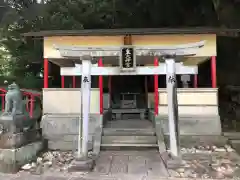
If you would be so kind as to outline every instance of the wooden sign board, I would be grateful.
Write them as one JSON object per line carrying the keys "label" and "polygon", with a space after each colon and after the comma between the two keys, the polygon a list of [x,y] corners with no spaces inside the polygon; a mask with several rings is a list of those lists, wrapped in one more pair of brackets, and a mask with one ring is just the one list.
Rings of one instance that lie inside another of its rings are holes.
{"label": "wooden sign board", "polygon": [[136,55],[135,50],[133,46],[125,46],[121,48],[120,59],[120,67],[121,71],[135,71],[136,67]]}

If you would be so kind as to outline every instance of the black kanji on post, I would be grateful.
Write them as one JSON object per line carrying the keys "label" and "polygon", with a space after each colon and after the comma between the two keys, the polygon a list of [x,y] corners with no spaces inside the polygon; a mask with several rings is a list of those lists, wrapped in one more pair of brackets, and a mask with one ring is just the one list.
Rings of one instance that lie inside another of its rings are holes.
{"label": "black kanji on post", "polygon": [[84,75],[83,81],[84,83],[89,82],[88,78],[85,76]]}
{"label": "black kanji on post", "polygon": [[169,76],[168,81],[170,83],[175,83],[176,82],[175,77],[171,76]]}

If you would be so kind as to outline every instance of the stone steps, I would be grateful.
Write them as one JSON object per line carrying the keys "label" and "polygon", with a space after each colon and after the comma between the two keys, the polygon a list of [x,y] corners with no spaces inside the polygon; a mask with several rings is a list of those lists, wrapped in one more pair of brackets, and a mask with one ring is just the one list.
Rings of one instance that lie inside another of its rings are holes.
{"label": "stone steps", "polygon": [[154,136],[155,134],[155,129],[153,128],[144,128],[146,129],[142,128],[143,129],[128,128],[122,129],[124,128],[103,128],[103,135],[106,136],[110,135],[121,136],[131,135],[146,136]]}
{"label": "stone steps", "polygon": [[229,139],[234,140],[238,140],[239,139],[240,141],[240,132],[224,132],[223,135]]}
{"label": "stone steps", "polygon": [[240,153],[240,132],[224,132],[223,135],[228,138],[228,141],[235,150],[239,153]]}
{"label": "stone steps", "polygon": [[118,136],[114,135],[116,136],[103,136],[102,139],[102,143],[105,144],[155,144],[157,143],[157,139],[156,136],[136,136],[132,135],[128,136]]}
{"label": "stone steps", "polygon": [[115,143],[113,144],[101,144],[101,147],[137,147],[135,148],[140,147],[158,147],[158,145],[156,144],[146,143],[138,144],[140,143],[135,144],[137,143],[124,143],[126,144],[122,143]]}
{"label": "stone steps", "polygon": [[125,147],[129,147],[137,149],[141,148],[154,147],[158,147],[157,143],[157,139],[156,135],[155,130],[154,128],[145,128],[140,129],[130,128],[103,128],[103,131],[101,144],[101,148],[105,149],[109,148],[110,149],[114,147],[115,148],[120,147],[118,148]]}

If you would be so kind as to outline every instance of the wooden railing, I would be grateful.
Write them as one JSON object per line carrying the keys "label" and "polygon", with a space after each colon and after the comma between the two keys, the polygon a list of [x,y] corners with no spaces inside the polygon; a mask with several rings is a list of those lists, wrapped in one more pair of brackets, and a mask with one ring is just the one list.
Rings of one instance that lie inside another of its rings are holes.
{"label": "wooden railing", "polygon": [[[29,115],[32,119],[33,115],[33,114],[35,103],[36,98],[42,99],[41,98],[42,94],[40,92],[27,89],[21,89],[23,96],[23,98],[27,100],[26,106],[26,110],[29,114]],[[2,105],[2,111],[4,111],[5,107],[5,97],[7,90],[4,88],[0,88],[1,103]]]}

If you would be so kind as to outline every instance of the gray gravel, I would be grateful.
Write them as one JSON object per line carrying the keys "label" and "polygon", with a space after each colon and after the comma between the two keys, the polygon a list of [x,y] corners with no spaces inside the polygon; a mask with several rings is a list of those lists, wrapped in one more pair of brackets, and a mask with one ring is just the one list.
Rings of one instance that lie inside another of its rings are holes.
{"label": "gray gravel", "polygon": [[181,150],[183,165],[181,166],[169,169],[169,172],[172,177],[197,178],[207,179],[210,178],[217,179],[230,178],[239,177],[240,175],[238,172],[240,164],[240,158],[238,154],[228,144],[223,147],[209,146],[200,146],[189,148],[182,148]]}
{"label": "gray gravel", "polygon": [[[183,165],[179,166],[180,167],[169,168],[168,171],[171,177],[182,178],[196,178],[207,179],[211,178],[216,179],[220,179],[233,178],[240,177],[240,157],[228,144],[223,147],[211,146],[200,146],[189,148],[182,148],[181,150]],[[38,158],[36,162],[32,162],[23,166],[20,173],[28,173],[36,175],[47,174],[55,173],[69,175],[68,168],[71,162],[74,158],[73,152],[68,152],[50,151],[41,154]],[[84,175],[89,173],[83,173],[79,172],[78,175]]]}

